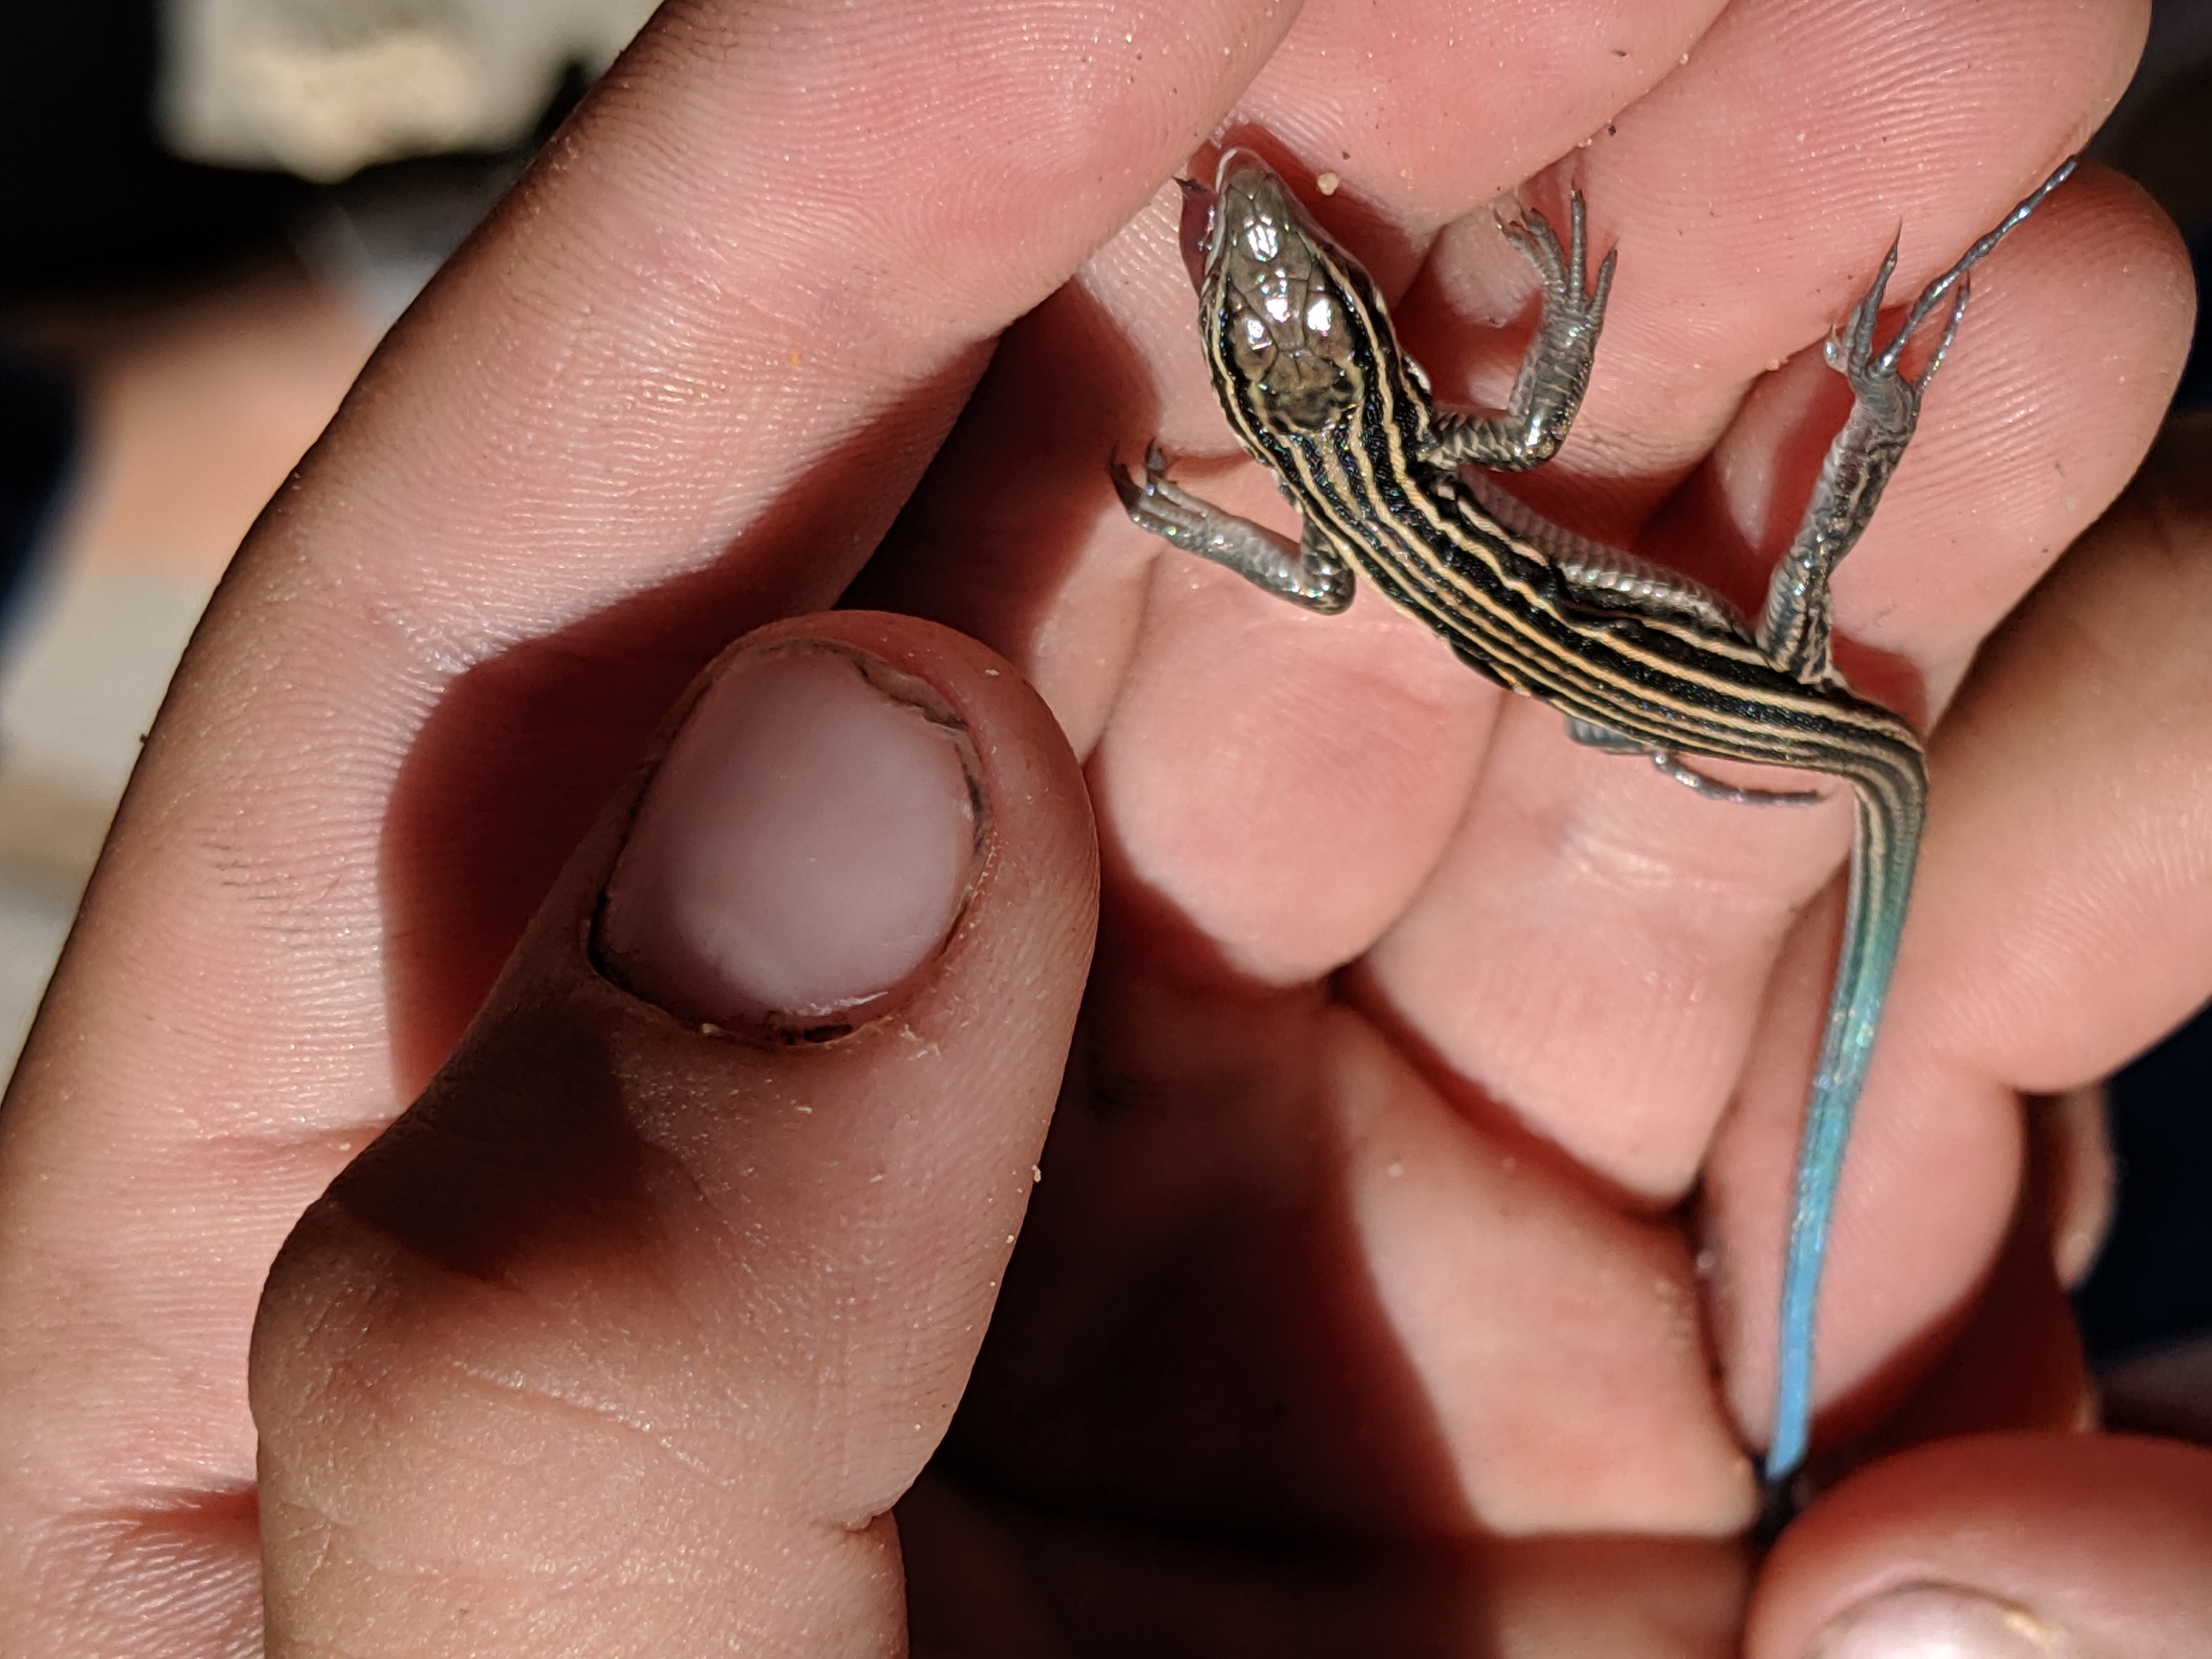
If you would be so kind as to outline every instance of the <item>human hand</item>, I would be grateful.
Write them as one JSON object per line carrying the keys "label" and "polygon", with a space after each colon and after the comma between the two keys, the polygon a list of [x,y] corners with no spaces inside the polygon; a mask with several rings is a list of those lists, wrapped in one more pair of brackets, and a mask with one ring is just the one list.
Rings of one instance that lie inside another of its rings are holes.
{"label": "human hand", "polygon": [[[1165,178],[1227,112],[1346,181],[1334,223],[1376,271],[1443,387],[1492,385],[1513,349],[1469,320],[1525,297],[1486,203],[1626,108],[1579,174],[1623,268],[1583,423],[1531,498],[1738,592],[1784,537],[1825,434],[1816,343],[1902,216],[1908,284],[1943,264],[2088,129],[2126,74],[2127,19],[1954,6],[1917,26],[1784,8],[1637,8],[1632,19],[1310,10],[1297,28],[1251,6],[1028,15],[666,15],[404,325],[248,547],[179,678],[9,1105],[6,1181],[10,1529],[32,1559],[0,1626],[24,1650],[227,1651],[258,1634],[254,1442],[243,1388],[245,1328],[280,1238],[404,1102],[421,1105],[310,1214],[271,1278],[254,1358],[260,1550],[273,1650],[895,1650],[908,1603],[918,1643],[1006,1651],[1548,1645],[1702,1653],[1731,1639],[1751,1485],[1731,1417],[1760,1431],[1780,1207],[1830,939],[1790,920],[1836,869],[1834,815],[1734,814],[1564,741],[1545,711],[1511,707],[1383,605],[1310,619],[1146,542],[1118,517],[1099,463],[1158,429],[1180,455],[1223,442],[1199,380]],[[1822,1339],[1824,1399],[1880,1379],[1966,1307],[2013,1207],[2019,1088],[2095,1076],[2198,995],[2173,867],[2110,857],[2177,811],[2123,766],[2131,817],[2013,840],[2051,773],[1998,718],[1942,778],[1915,919],[1847,1187]],[[1986,630],[2119,485],[2148,434],[2184,321],[2172,245],[2124,185],[2071,185],[1994,261],[1899,480],[1838,587],[1859,684],[1918,715],[1941,707]],[[805,618],[756,642],[653,830],[677,844],[732,789],[787,836],[747,865],[616,887],[600,958],[681,1022],[610,986],[582,946],[638,793],[635,757],[681,684],[729,637],[837,596],[959,414],[962,422],[859,590],[994,644],[1038,687],[1087,767],[1106,854],[1104,945],[1035,1211],[1019,1224],[1088,958],[1091,861],[1083,790],[1054,720],[986,652],[902,617]],[[1762,1592],[1759,1652],[1790,1652],[1867,1543],[1912,1538],[1893,1509],[1823,1553],[1814,1510]],[[751,998],[824,1005],[895,993],[842,1042],[781,1048],[693,1030]],[[896,883],[799,884],[789,838],[848,822],[854,801],[895,815],[860,870],[927,842]],[[1709,1378],[1690,1249],[1667,1213],[1705,1167],[1727,1396]],[[745,922],[793,891],[848,910],[798,912],[775,963],[684,948],[703,915]],[[740,714],[795,702],[829,727],[746,762]],[[2063,975],[2003,944],[2046,915],[2075,919]],[[1008,337],[971,401],[988,346],[1153,194],[1153,205]],[[431,1081],[533,911],[540,920],[453,1060]],[[2110,728],[2083,728],[2069,776],[2122,764]],[[1985,873],[2048,847],[2030,902]],[[918,1486],[990,1317],[963,1417]],[[877,755],[859,781],[789,765]],[[980,861],[956,858],[973,786]]]}

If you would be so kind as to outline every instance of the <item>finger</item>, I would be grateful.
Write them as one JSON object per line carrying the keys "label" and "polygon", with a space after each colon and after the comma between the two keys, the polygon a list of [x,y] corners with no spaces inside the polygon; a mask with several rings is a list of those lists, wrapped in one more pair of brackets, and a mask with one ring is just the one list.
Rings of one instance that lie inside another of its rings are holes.
{"label": "finger", "polygon": [[[1971,1311],[1933,1364],[1917,1376],[1899,1407],[1883,1414],[1866,1434],[1850,1435],[1851,1418],[1870,1413],[1873,1401],[1853,1401],[1869,1412],[1831,1413],[1832,1438],[1841,1439],[1812,1479],[1929,1441],[1998,1431],[2084,1431],[2097,1426],[2098,1393],[2067,1295],[2096,1247],[2076,1231],[2098,1200],[2084,1191],[2083,1158],[2104,1156],[2104,1102],[2085,1090],[2064,1101],[2032,1101],[2026,1114],[2029,1130],[2018,1195],[2002,1243],[1976,1288]],[[1918,1373],[1926,1354],[1911,1352],[1888,1369],[1900,1374]]]}
{"label": "finger", "polygon": [[948,1451],[945,1472],[1030,1514],[1105,1513],[1146,1517],[1181,1534],[1400,1539],[1646,1533],[1719,1539],[1741,1529],[1753,1511],[1752,1470],[1712,1389],[1692,1263],[1677,1228],[1623,1216],[1536,1146],[1488,1134],[1455,1113],[1370,1024],[1310,988],[1266,999],[1198,988],[1172,965],[1155,973],[1131,963],[1109,937],[1046,1164],[1047,1181]]}
{"label": "finger", "polygon": [[[2212,848],[2202,828],[2212,817],[2212,696],[2197,623],[2212,596],[2212,501],[2203,486],[2212,443],[2200,422],[2179,426],[2154,452],[2142,477],[1989,644],[1933,749],[1929,836],[1881,1044],[1846,1161],[1820,1311],[1820,1393],[1831,1401],[1873,1386],[1891,1396],[1910,1377],[1884,1374],[1899,1352],[1925,1351],[1960,1322],[2002,1234],[2020,1170],[2019,1093],[2057,1094],[2105,1076],[2203,1003],[2212,985],[2212,926],[2199,899]],[[1723,1281],[1722,1344],[1740,1414],[1763,1421],[1784,1197],[1798,1108],[1789,1081],[1812,1040],[1804,1015],[1777,1039],[1787,1058],[1754,1069],[1717,1146],[1705,1190]],[[1822,947],[1811,939],[1792,951],[1792,974],[1805,975]]]}
{"label": "finger", "polygon": [[1991,1659],[2050,1654],[2119,1655],[2158,1659],[2201,1653],[2212,1621],[2212,1453],[2176,1443],[2118,1437],[2005,1435],[1940,1443],[1875,1466],[1823,1500],[1790,1529],[1768,1560],[1753,1601],[1743,1650],[1753,1659],[1867,1659],[1902,1653],[1937,1652]]}
{"label": "finger", "polygon": [[272,1270],[253,1351],[270,1645],[313,1651],[680,1651],[698,1647],[892,1652],[902,1645],[903,1602],[890,1506],[927,1460],[960,1394],[1027,1199],[1088,962],[1096,875],[1082,782],[1044,707],[983,648],[923,623],[850,613],[757,634],[717,666],[649,780],[621,793],[561,879],[469,1036],[424,1097],[309,1211]]}
{"label": "finger", "polygon": [[[120,1529],[228,1493],[195,1536],[250,1548],[252,1436],[242,1392],[246,1334],[266,1262],[301,1210],[421,1084],[476,1005],[554,872],[684,681],[726,641],[779,610],[829,597],[874,538],[1002,325],[1054,287],[1216,119],[1285,18],[1231,3],[1030,15],[1006,6],[769,10],[697,3],[668,7],[393,337],[340,418],[246,548],[175,685],[9,1098],[3,1176],[13,1248],[0,1279],[0,1318],[43,1340],[7,1346],[3,1412],[49,1455],[7,1474],[4,1512]],[[124,1577],[145,1565],[126,1548],[71,1558]],[[980,108],[1010,137],[979,155],[970,136]]]}

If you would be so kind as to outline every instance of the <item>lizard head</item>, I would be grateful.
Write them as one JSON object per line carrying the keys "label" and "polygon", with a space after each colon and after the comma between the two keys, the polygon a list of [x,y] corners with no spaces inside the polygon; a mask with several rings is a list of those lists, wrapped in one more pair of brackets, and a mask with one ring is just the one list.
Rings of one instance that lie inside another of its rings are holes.
{"label": "lizard head", "polygon": [[1395,356],[1376,347],[1390,328],[1365,272],[1321,231],[1279,176],[1252,151],[1232,148],[1221,156],[1213,185],[1186,183],[1185,242],[1201,300],[1200,325],[1216,387],[1232,418],[1250,434],[1316,434],[1341,421],[1364,398],[1368,368]]}

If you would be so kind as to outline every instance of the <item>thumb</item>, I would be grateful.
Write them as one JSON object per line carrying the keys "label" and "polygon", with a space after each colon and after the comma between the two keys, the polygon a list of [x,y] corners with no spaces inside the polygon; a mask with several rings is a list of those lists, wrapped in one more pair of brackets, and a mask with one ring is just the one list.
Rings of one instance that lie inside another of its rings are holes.
{"label": "thumb", "polygon": [[270,1651],[898,1651],[904,1601],[891,1507],[938,1443],[966,1381],[1030,1188],[1088,963],[1096,912],[1095,851],[1080,774],[1048,710],[997,657],[965,638],[912,619],[845,612],[781,624],[747,638],[702,677],[663,755],[617,798],[565,871],[466,1037],[419,1102],[308,1211],[271,1271],[252,1354]]}

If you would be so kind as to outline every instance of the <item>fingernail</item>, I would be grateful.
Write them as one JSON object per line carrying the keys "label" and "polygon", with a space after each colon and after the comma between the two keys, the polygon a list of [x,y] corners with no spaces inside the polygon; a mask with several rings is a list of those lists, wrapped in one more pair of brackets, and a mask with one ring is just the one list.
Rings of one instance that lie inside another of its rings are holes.
{"label": "fingernail", "polygon": [[1855,1606],[1826,1626],[1808,1651],[1807,1659],[2066,1659],[2078,1651],[2064,1633],[2020,1606],[1951,1584],[1922,1583],[1903,1585]]}
{"label": "fingernail", "polygon": [[841,1034],[876,1012],[934,956],[959,915],[981,851],[977,766],[966,728],[925,683],[850,647],[805,641],[736,655],[696,701],[647,789],[607,890],[596,934],[602,967],[629,989],[690,1023],[768,1028],[780,1035],[817,1039]]}

